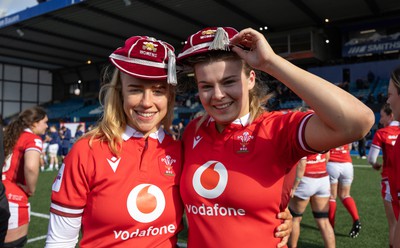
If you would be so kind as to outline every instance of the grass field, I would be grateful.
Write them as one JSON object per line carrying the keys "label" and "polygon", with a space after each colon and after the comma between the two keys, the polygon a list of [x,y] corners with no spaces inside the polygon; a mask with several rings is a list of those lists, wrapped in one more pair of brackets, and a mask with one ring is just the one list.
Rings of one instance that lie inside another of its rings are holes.
{"label": "grass field", "polygon": [[[353,182],[351,193],[357,204],[362,224],[362,229],[359,237],[355,239],[348,238],[348,233],[351,229],[352,219],[338,199],[336,219],[336,225],[335,230],[337,247],[360,247],[364,248],[381,247],[388,247],[388,229],[382,201],[380,195],[380,174],[369,167],[366,161],[353,157],[353,162],[355,166],[355,179]],[[40,174],[36,195],[31,198],[31,207],[32,213],[27,248],[43,248],[47,231],[51,189],[51,184],[57,173],[55,172],[45,172]],[[319,231],[316,226],[310,209],[306,209],[301,226],[301,234],[298,247],[311,248],[323,247],[323,242]],[[180,242],[185,242],[186,232],[183,232],[180,236]]]}

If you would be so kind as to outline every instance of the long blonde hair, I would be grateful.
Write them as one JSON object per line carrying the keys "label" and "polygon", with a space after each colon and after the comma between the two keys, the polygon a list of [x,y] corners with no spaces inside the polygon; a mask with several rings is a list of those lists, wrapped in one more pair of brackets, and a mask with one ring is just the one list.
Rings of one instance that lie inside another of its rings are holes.
{"label": "long blonde hair", "polygon": [[[122,83],[120,78],[121,72],[115,68],[112,74],[111,80],[104,80],[109,82],[103,85],[100,90],[99,97],[100,102],[104,108],[103,115],[99,121],[97,126],[92,130],[85,134],[85,137],[90,137],[89,143],[90,147],[95,140],[103,141],[107,142],[109,148],[114,155],[119,155],[122,144],[122,135],[125,130],[127,123],[127,117],[124,111],[123,106]],[[167,132],[169,132],[173,119],[173,113],[175,101],[175,87],[169,84],[168,85],[168,89],[169,93],[168,98],[168,107],[167,114],[161,122]],[[108,76],[109,69],[106,69],[104,73],[104,79]]]}
{"label": "long blonde hair", "polygon": [[[210,51],[210,52],[203,54],[193,56],[188,58],[185,62],[189,64],[192,67],[199,63],[210,63],[219,61],[230,60],[242,60],[242,70],[248,78],[253,70],[256,74],[256,82],[254,87],[249,92],[249,110],[250,114],[249,123],[253,121],[264,112],[266,111],[262,106],[271,98],[272,94],[266,94],[267,86],[260,81],[258,76],[260,72],[252,68],[234,52],[226,51]],[[206,120],[210,117],[206,112],[202,117],[198,123],[198,127]]]}

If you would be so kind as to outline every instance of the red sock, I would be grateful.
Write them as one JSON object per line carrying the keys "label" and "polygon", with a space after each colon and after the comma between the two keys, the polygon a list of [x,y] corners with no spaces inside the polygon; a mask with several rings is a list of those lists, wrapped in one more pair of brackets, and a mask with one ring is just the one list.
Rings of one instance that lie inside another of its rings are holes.
{"label": "red sock", "polygon": [[353,222],[357,220],[359,220],[358,210],[357,209],[356,204],[354,200],[351,196],[347,197],[342,201],[343,204],[350,214],[353,220]]}
{"label": "red sock", "polygon": [[335,222],[336,206],[336,200],[332,199],[330,199],[329,202],[329,221],[332,227],[333,228],[334,228]]}

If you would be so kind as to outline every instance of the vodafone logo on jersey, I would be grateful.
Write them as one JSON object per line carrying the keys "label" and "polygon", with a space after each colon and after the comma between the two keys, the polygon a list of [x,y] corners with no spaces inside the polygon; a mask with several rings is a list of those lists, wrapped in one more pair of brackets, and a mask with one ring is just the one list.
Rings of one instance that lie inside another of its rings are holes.
{"label": "vodafone logo on jersey", "polygon": [[215,161],[209,161],[199,167],[194,173],[192,182],[194,189],[196,193],[203,197],[208,199],[212,199],[216,198],[221,195],[224,191],[226,187],[228,180],[228,173],[225,166],[221,162]]}
{"label": "vodafone logo on jersey", "polygon": [[[220,196],[224,191],[227,185],[228,179],[228,173],[226,168],[221,162],[215,161],[209,161],[199,167],[194,173],[192,182],[194,189],[196,193],[205,198],[210,199],[214,199]],[[241,216],[246,216],[246,210],[241,208],[237,208],[229,206],[225,206],[219,203],[215,203],[211,204],[207,203],[200,204],[185,204],[187,214],[191,215],[214,216],[224,217]]]}
{"label": "vodafone logo on jersey", "polygon": [[144,223],[148,223],[153,221],[160,217],[164,210],[166,204],[164,194],[160,188],[154,185],[150,184],[141,184],[133,188],[128,197],[127,202],[127,208],[130,215],[133,219],[139,222]]}

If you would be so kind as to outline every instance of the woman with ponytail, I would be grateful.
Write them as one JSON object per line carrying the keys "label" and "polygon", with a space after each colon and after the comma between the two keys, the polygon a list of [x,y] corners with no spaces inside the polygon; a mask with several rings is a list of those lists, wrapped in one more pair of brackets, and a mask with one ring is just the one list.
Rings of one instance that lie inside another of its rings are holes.
{"label": "woman with ponytail", "polygon": [[27,240],[28,227],[29,223],[30,204],[28,198],[34,194],[39,173],[40,161],[40,157],[42,149],[42,140],[39,136],[44,134],[48,126],[47,124],[48,118],[46,113],[41,107],[32,107],[20,113],[18,117],[7,126],[4,132],[4,153],[6,158],[3,167],[3,173],[2,178],[6,191],[6,195],[9,202],[9,207],[11,216],[8,223],[8,230],[5,239],[4,247],[23,247]]}

